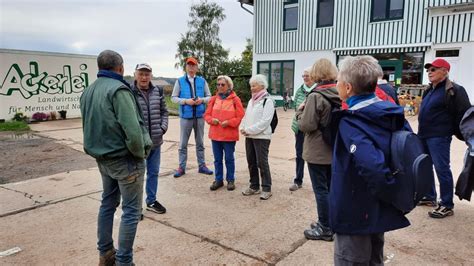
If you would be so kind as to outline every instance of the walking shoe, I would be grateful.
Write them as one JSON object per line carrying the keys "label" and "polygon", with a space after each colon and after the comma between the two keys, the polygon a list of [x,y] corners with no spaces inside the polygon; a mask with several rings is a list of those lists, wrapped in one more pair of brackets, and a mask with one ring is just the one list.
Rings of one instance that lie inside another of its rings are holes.
{"label": "walking shoe", "polygon": [[166,208],[157,201],[155,201],[155,202],[151,204],[147,204],[147,210],[160,214],[166,213]]}
{"label": "walking shoe", "polygon": [[295,191],[303,187],[301,186],[303,185],[299,185],[295,183],[293,184],[289,187],[290,192],[291,191]]}
{"label": "walking shoe", "polygon": [[452,208],[448,208],[444,206],[439,205],[436,209],[434,209],[428,213],[431,218],[443,218],[454,215],[454,212]]}
{"label": "walking shoe", "polygon": [[422,199],[418,202],[417,206],[423,206],[436,207],[437,205],[436,201],[435,200],[431,200],[424,198]]}
{"label": "walking shoe", "polygon": [[228,191],[232,191],[236,188],[235,187],[234,181],[228,181],[227,184],[227,189]]}
{"label": "walking shoe", "polygon": [[272,195],[272,193],[270,192],[266,192],[264,190],[260,196],[260,199],[263,200],[268,200]]}
{"label": "walking shoe", "polygon": [[175,170],[174,177],[177,178],[178,178],[184,175],[185,174],[185,170],[180,167],[179,168]]}
{"label": "walking shoe", "polygon": [[318,226],[318,222],[313,222],[310,224],[310,228],[313,229],[317,228]]}
{"label": "walking shoe", "polygon": [[203,165],[199,166],[199,168],[198,172],[204,174],[208,175],[212,175],[213,173],[213,171],[209,169],[208,168],[205,164],[201,164]]}
{"label": "walking shoe", "polygon": [[248,196],[253,195],[260,194],[260,190],[258,189],[253,189],[249,187],[250,188],[245,189],[247,190],[242,191],[242,193],[244,196]]}
{"label": "walking shoe", "polygon": [[210,190],[214,191],[224,186],[224,182],[222,181],[214,181],[210,187]]}
{"label": "walking shoe", "polygon": [[105,252],[105,254],[99,257],[99,266],[111,266],[115,265],[115,260],[116,250],[113,248]]}
{"label": "walking shoe", "polygon": [[317,223],[315,228],[305,230],[304,233],[306,239],[312,240],[316,240],[333,241],[334,235],[334,234],[330,228],[322,226],[320,223]]}

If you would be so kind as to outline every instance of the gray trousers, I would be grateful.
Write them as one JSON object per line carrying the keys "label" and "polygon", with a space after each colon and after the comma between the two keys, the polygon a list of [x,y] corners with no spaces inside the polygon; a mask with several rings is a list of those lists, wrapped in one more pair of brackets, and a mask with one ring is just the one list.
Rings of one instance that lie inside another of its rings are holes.
{"label": "gray trousers", "polygon": [[205,155],[204,150],[205,150],[203,142],[204,130],[204,118],[198,118],[188,119],[180,118],[180,134],[179,157],[179,167],[185,170],[187,161],[187,149],[189,138],[193,129],[194,129],[194,134],[196,145],[196,152],[198,164],[200,166],[205,164]]}
{"label": "gray trousers", "polygon": [[383,257],[384,239],[384,233],[364,235],[345,235],[336,233],[335,237],[334,254],[334,264],[337,266],[362,265],[368,265],[372,266],[379,265],[384,265]]}
{"label": "gray trousers", "polygon": [[260,189],[260,184],[259,169],[262,180],[262,191],[266,192],[270,192],[272,183],[271,180],[271,175],[268,161],[268,157],[270,142],[270,140],[266,139],[253,139],[247,137],[245,142],[246,146],[246,154],[250,177],[250,188],[255,189]]}

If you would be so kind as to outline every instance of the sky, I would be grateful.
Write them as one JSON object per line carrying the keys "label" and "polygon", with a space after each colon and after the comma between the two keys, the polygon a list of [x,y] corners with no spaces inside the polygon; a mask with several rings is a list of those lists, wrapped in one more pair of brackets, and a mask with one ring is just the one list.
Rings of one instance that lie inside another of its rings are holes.
{"label": "sky", "polygon": [[[181,75],[182,71],[174,67],[178,40],[188,29],[188,25],[190,6],[199,0],[39,0],[0,0],[0,48],[81,54],[98,55],[102,50],[109,49],[117,51],[124,57],[125,75],[132,75],[136,64],[146,62],[152,66],[154,76],[177,77]],[[230,58],[239,57],[241,52],[245,49],[245,39],[253,37],[252,26],[253,16],[241,8],[237,0],[212,0],[224,8],[226,18],[220,25],[220,37],[224,48],[230,50]]]}

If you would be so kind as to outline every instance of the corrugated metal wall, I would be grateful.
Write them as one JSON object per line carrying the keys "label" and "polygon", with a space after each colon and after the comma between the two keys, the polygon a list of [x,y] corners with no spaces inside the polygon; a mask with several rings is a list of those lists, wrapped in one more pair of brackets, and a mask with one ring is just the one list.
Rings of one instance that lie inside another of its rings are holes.
{"label": "corrugated metal wall", "polygon": [[327,50],[338,48],[365,47],[424,43],[429,42],[438,43],[461,42],[473,41],[473,11],[461,12],[450,15],[428,16],[429,8],[469,2],[471,0],[404,0],[404,19],[378,22],[370,22],[371,12],[371,0],[335,0],[334,26],[329,27],[317,28],[317,0],[299,0],[298,29],[293,31],[283,31],[283,10],[284,0],[256,0],[255,5],[255,53],[270,53]]}

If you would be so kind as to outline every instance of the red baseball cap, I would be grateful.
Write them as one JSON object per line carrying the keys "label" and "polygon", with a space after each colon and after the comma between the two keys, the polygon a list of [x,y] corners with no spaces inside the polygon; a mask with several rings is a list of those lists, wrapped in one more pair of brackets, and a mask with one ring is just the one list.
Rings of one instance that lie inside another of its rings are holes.
{"label": "red baseball cap", "polygon": [[442,67],[447,69],[449,72],[450,68],[450,64],[445,60],[440,58],[436,59],[433,62],[425,64],[424,67],[426,69],[427,69],[433,66],[433,67],[440,68]]}
{"label": "red baseball cap", "polygon": [[186,59],[186,64],[191,64],[198,65],[198,63],[197,59],[193,57],[190,57]]}

